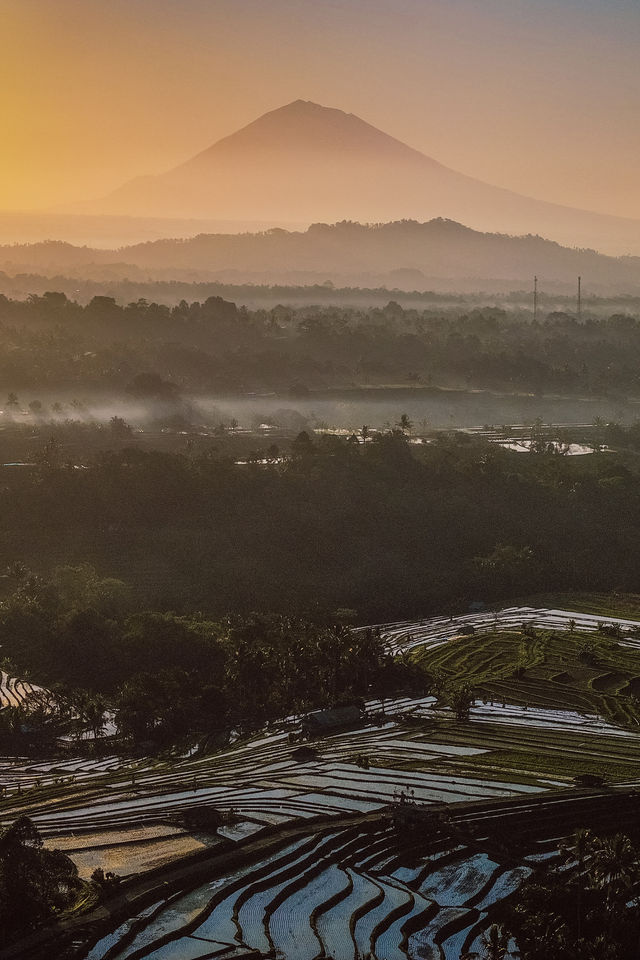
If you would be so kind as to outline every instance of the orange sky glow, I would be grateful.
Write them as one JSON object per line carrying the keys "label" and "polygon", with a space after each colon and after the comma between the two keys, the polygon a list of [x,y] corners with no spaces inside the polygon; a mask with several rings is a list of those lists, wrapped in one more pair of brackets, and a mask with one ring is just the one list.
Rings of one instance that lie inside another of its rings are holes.
{"label": "orange sky glow", "polygon": [[633,0],[445,0],[269,0],[4,0],[0,0],[0,112],[3,130],[0,157],[0,209],[43,209],[103,196],[137,174],[163,172],[272,108],[301,97],[352,112],[454,169],[531,196],[617,215],[640,217],[640,180],[636,174],[640,145],[640,71],[637,64],[640,35],[640,10]]}

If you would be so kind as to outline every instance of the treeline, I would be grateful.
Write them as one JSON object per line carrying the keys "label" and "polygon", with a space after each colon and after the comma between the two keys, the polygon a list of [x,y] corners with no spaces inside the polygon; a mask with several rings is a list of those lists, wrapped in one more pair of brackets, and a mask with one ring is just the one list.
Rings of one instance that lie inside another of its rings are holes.
{"label": "treeline", "polygon": [[254,391],[298,391],[367,384],[408,384],[618,396],[640,396],[640,318],[625,313],[579,321],[574,315],[555,311],[534,323],[528,314],[514,314],[498,308],[444,310],[405,308],[392,301],[385,306],[368,308],[316,306],[248,310],[220,297],[170,307],[141,300],[120,307],[112,297],[97,296],[85,307],[56,292],[19,301],[0,296],[0,379],[12,391],[95,390],[121,392],[139,374],[160,376],[185,393],[244,393]]}
{"label": "treeline", "polygon": [[[486,306],[488,296],[480,294],[444,293],[419,289],[411,291],[385,287],[336,286],[330,281],[317,283],[279,284],[206,281],[131,279],[82,279],[72,276],[31,273],[7,274],[0,268],[0,294],[19,300],[34,294],[40,296],[53,289],[86,305],[95,296],[113,297],[120,303],[134,302],[142,299],[172,306],[182,301],[202,301],[216,296],[255,307],[269,308],[281,304],[370,307],[376,305],[383,307],[393,298],[417,307],[434,306],[444,309],[452,305],[465,309]],[[639,308],[640,298],[624,294],[618,298],[592,298],[589,305],[601,313],[612,307]],[[498,294],[496,299],[514,306],[530,305],[531,295],[527,293]],[[573,305],[573,298],[548,294],[544,301],[556,305]]]}
{"label": "treeline", "polygon": [[0,831],[0,948],[4,948],[16,939],[41,926],[54,921],[66,910],[72,907],[85,889],[85,897],[89,891],[79,878],[77,868],[73,862],[62,850],[46,848],[38,830],[28,818],[22,816]]}
{"label": "treeline", "polygon": [[579,957],[585,960],[627,960],[638,955],[640,939],[640,851],[637,834],[632,839],[621,833],[602,837],[582,828],[561,851],[560,859],[550,867],[538,869],[519,889],[517,896],[498,908],[497,912],[504,915],[505,925],[492,927],[489,938],[495,950],[486,954],[492,958],[513,956],[508,949],[511,931],[515,937],[519,952],[512,954],[526,960],[574,960]]}
{"label": "treeline", "polygon": [[62,715],[53,718],[50,700],[30,703],[28,719],[18,711],[3,711],[3,735],[10,743],[23,728],[51,738],[74,714],[99,725],[107,701],[116,707],[119,730],[134,742],[170,742],[190,732],[250,728],[295,711],[416,685],[420,677],[405,663],[388,659],[375,632],[353,633],[348,626],[464,610],[472,601],[491,606],[544,591],[640,591],[640,489],[635,454],[597,454],[587,457],[563,457],[547,442],[532,446],[532,454],[515,454],[464,434],[441,435],[429,445],[413,446],[400,429],[368,439],[298,436],[286,461],[238,464],[214,457],[148,453],[130,449],[104,454],[80,470],[51,456],[26,471],[1,471],[0,560],[7,568],[0,582],[0,647],[7,671],[53,689]]}
{"label": "treeline", "polygon": [[196,732],[225,737],[230,729],[250,730],[270,720],[317,707],[348,702],[360,697],[386,695],[398,689],[425,689],[426,675],[418,668],[389,656],[375,631],[351,632],[344,624],[324,625],[278,615],[232,615],[215,621],[202,614],[179,615],[154,611],[134,611],[133,595],[120,580],[99,577],[90,565],[60,567],[45,579],[33,574],[20,564],[13,564],[6,573],[13,587],[0,606],[0,643],[7,668],[48,688],[27,698],[22,705],[0,712],[0,741],[5,747],[46,749],[61,732],[88,729],[97,737],[102,732],[106,707],[113,708],[119,735],[135,745],[169,743]]}
{"label": "treeline", "polygon": [[[41,296],[54,289],[83,304],[87,304],[96,296],[112,297],[122,304],[144,300],[173,307],[183,301],[204,301],[211,297],[218,297],[244,304],[250,308],[270,308],[283,304],[305,307],[318,306],[368,308],[385,306],[393,299],[406,308],[449,310],[454,309],[459,313],[494,306],[503,306],[508,310],[532,314],[532,291],[526,287],[498,293],[498,286],[489,292],[470,290],[456,289],[455,281],[450,280],[444,290],[425,289],[426,278],[415,275],[415,271],[399,271],[398,281],[405,277],[416,283],[413,290],[404,282],[400,288],[392,283],[382,286],[338,286],[328,280],[317,282],[268,283],[264,282],[214,281],[132,279],[132,274],[125,279],[115,279],[110,276],[80,279],[75,275],[31,273],[5,273],[0,262],[0,293],[11,299],[24,300],[31,295]],[[590,316],[602,317],[621,312],[639,313],[640,296],[628,293],[594,295],[591,290],[583,305]],[[555,292],[557,285],[552,283],[539,291],[538,302],[541,313],[564,311],[570,314],[575,311],[576,301],[572,282],[570,294]]]}
{"label": "treeline", "polygon": [[30,470],[7,468],[1,471],[0,564],[19,559],[42,574],[56,564],[90,562],[105,576],[119,577],[131,585],[138,606],[218,617],[228,613],[273,612],[331,623],[338,610],[351,610],[354,622],[376,622],[424,614],[480,600],[488,604],[542,590],[637,590],[640,565],[640,488],[634,456],[610,453],[581,457],[556,456],[544,442],[530,455],[512,453],[464,434],[440,435],[430,444],[413,446],[399,429],[366,440],[299,434],[285,462],[239,464],[211,455],[167,454],[129,449],[103,454],[81,469],[54,456],[44,457]]}

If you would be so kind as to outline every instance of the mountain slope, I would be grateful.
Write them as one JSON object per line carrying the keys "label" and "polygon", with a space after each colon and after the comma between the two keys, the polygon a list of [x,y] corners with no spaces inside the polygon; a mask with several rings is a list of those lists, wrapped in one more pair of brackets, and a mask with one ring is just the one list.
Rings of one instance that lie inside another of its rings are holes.
{"label": "mountain slope", "polygon": [[570,245],[588,246],[614,253],[640,253],[640,222],[583,211],[524,197],[453,171],[356,117],[342,111],[299,100],[268,113],[164,175],[135,178],[95,206],[93,212],[133,216],[215,218],[227,220],[294,221],[302,223],[348,219],[371,223],[406,218],[430,219],[437,217],[455,219],[477,229],[511,233],[536,233]]}
{"label": "mountain slope", "polygon": [[295,283],[325,282],[357,286],[387,285],[407,289],[471,289],[495,290],[529,288],[536,272],[542,283],[573,291],[577,275],[582,274],[586,289],[592,292],[637,293],[640,288],[640,258],[606,256],[590,250],[571,249],[535,236],[516,237],[476,232],[453,221],[435,220],[425,223],[399,221],[372,227],[355,223],[315,224],[303,233],[277,229],[255,234],[203,234],[188,240],[159,240],[113,250],[101,250],[56,243],[0,247],[0,269],[12,275],[29,270],[54,276],[61,272],[86,279],[123,278],[138,279],[223,280],[227,282]]}

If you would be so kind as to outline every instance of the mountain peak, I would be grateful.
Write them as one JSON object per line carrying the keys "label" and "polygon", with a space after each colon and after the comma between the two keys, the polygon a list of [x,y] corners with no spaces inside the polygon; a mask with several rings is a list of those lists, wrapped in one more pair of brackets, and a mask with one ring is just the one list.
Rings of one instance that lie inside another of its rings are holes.
{"label": "mountain peak", "polygon": [[572,245],[616,248],[620,253],[639,249],[640,224],[537,201],[476,180],[448,168],[351,113],[300,98],[269,111],[165,174],[137,179],[123,186],[99,206],[105,212],[135,216],[153,216],[280,223],[354,220],[367,222],[443,218],[459,221],[471,227],[509,233],[538,233]]}
{"label": "mountain peak", "polygon": [[344,113],[344,111],[322,105],[310,100],[306,100],[299,98],[269,112],[276,113],[283,111],[310,112],[323,111]]}
{"label": "mountain peak", "polygon": [[359,118],[340,109],[326,106],[308,100],[298,99],[267,112],[229,136],[220,140],[187,162],[187,167],[217,160],[226,153],[244,157],[257,151],[261,155],[285,154],[294,149],[302,155],[319,154],[350,155],[355,158],[364,154],[377,155],[391,151],[407,155],[417,153],[409,147]]}
{"label": "mountain peak", "polygon": [[302,115],[311,116],[317,119],[323,116],[328,117],[337,115],[345,117],[351,117],[357,120],[358,118],[338,108],[326,106],[310,100],[297,99],[267,112],[253,122],[258,122],[266,118],[286,114],[294,114],[299,117]]}

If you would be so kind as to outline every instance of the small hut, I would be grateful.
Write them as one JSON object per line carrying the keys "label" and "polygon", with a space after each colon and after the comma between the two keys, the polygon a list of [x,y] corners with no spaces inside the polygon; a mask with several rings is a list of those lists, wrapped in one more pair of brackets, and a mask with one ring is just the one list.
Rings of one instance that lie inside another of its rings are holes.
{"label": "small hut", "polygon": [[364,721],[364,712],[358,705],[353,705],[340,706],[328,709],[315,711],[306,715],[302,720],[302,732],[305,737],[312,738],[326,736],[343,731],[360,727]]}

